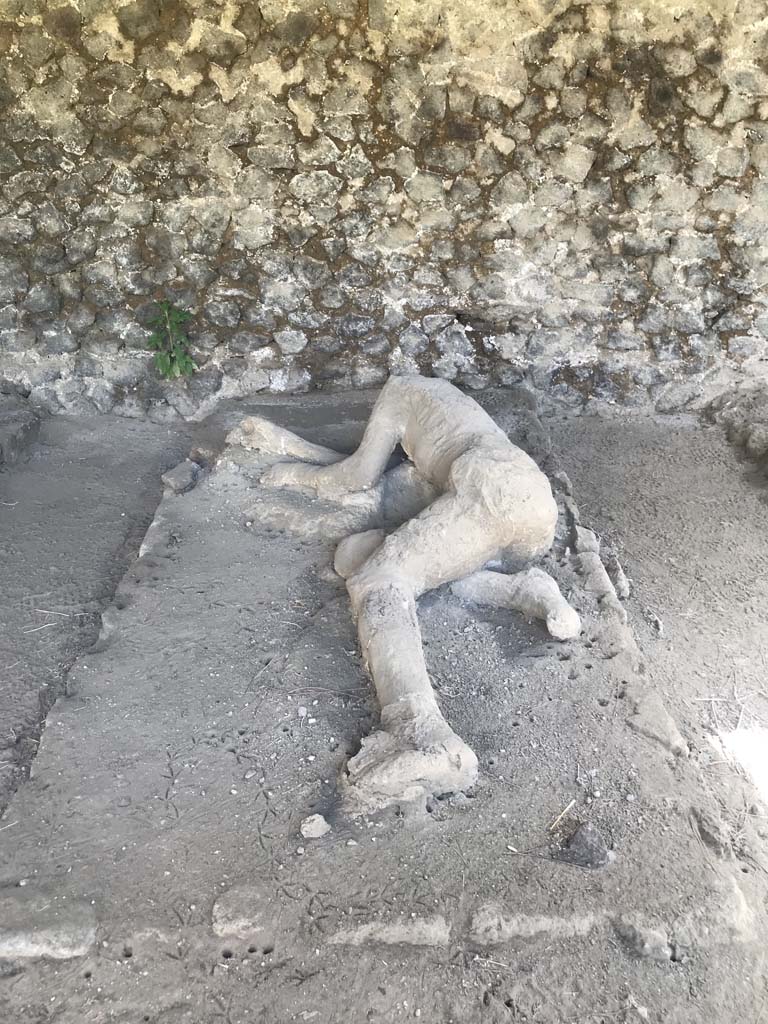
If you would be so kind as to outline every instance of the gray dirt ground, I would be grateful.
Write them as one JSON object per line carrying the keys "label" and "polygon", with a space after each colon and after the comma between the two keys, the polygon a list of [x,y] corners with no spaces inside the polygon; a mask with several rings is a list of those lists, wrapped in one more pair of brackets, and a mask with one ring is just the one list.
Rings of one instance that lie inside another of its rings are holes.
{"label": "gray dirt ground", "polygon": [[[583,517],[618,551],[635,588],[628,606],[637,638],[653,670],[655,682],[665,696],[689,742],[705,747],[704,735],[714,728],[760,720],[768,726],[765,653],[768,637],[768,466],[755,466],[727,444],[720,430],[688,417],[653,418],[639,413],[606,410],[600,415],[552,416],[546,421],[565,470],[572,476]],[[709,701],[705,698],[733,698],[735,694],[748,700]],[[712,786],[716,768],[702,778]]]}
{"label": "gray dirt ground", "polygon": [[56,418],[43,423],[38,439],[15,464],[0,467],[0,766],[0,809],[23,776],[36,749],[40,719],[60,691],[64,677],[77,654],[95,640],[99,630],[99,614],[108,603],[150,523],[161,494],[160,474],[181,459],[189,449],[189,430],[108,416],[97,419]]}
{"label": "gray dirt ground", "polygon": [[[591,590],[584,556],[574,555],[566,495],[558,543],[548,565],[583,613],[585,633],[571,644],[553,644],[540,625],[506,613],[469,608],[442,590],[423,600],[420,613],[429,665],[446,716],[480,756],[482,779],[471,798],[439,801],[426,816],[406,812],[351,822],[341,809],[335,784],[345,759],[375,722],[375,704],[360,665],[342,583],[329,571],[336,513],[323,503],[261,492],[254,465],[230,452],[185,495],[166,494],[140,557],[120,582],[95,650],[80,654],[50,715],[30,781],[20,786],[0,826],[0,1020],[171,1024],[312,1021],[322,1024],[419,1019],[431,1022],[757,1022],[768,1005],[766,977],[768,818],[754,787],[716,752],[706,736],[716,730],[768,721],[762,654],[767,636],[768,507],[761,489],[717,431],[693,420],[608,412],[578,416],[550,409],[543,431],[532,417],[490,395],[493,410],[553,473],[561,465],[571,478],[582,521],[610,541],[634,582],[627,627]],[[70,567],[60,586],[71,602],[107,600],[119,575],[93,569],[138,536],[146,504],[134,532],[101,529],[101,562],[69,553],[97,546],[92,513],[74,499],[71,525],[65,503],[34,529],[47,537],[24,547],[28,578],[15,580],[14,602],[52,590],[50,564]],[[215,449],[225,426],[257,408],[323,443],[352,447],[366,416],[367,399],[333,396],[226,409],[202,436]],[[557,859],[580,821],[596,826],[614,854],[609,864],[590,869]],[[105,419],[70,425],[90,452],[94,437],[123,430]],[[320,811],[333,827],[322,840],[301,839],[300,820]],[[34,941],[80,957],[37,960],[9,953]],[[91,456],[98,480],[109,480],[120,441]],[[7,482],[34,494],[35,462],[9,469]],[[656,690],[685,737],[691,756],[678,756]],[[140,474],[148,489],[166,449],[155,444]],[[54,485],[84,490],[76,459]],[[122,486],[98,504],[137,501],[134,489]],[[11,655],[26,664],[31,655],[23,634]]]}

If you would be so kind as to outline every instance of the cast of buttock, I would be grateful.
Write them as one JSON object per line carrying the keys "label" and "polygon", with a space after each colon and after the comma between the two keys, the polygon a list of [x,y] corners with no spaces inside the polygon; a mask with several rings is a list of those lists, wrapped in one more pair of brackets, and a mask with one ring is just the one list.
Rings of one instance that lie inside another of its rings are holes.
{"label": "cast of buttock", "polygon": [[436,497],[424,510],[388,535],[374,529],[344,539],[337,548],[335,567],[346,581],[362,649],[381,707],[381,727],[363,741],[361,751],[348,762],[345,789],[346,802],[355,812],[467,789],[477,780],[477,760],[472,750],[449,726],[438,707],[425,665],[416,608],[418,596],[447,582],[464,599],[517,610],[544,619],[552,636],[562,640],[578,636],[581,622],[550,576],[538,568],[512,575],[484,570],[488,562],[510,554],[519,559],[531,559],[545,552],[553,543],[557,510],[548,480],[530,457],[512,443],[480,406],[446,381],[418,376],[391,376],[380,393],[358,449],[348,457],[306,441],[260,417],[247,418],[229,440],[268,453],[303,461],[276,464],[261,478],[265,485],[297,488],[331,499],[352,492],[371,489],[379,482],[395,446],[400,444],[420,475],[434,485]]}

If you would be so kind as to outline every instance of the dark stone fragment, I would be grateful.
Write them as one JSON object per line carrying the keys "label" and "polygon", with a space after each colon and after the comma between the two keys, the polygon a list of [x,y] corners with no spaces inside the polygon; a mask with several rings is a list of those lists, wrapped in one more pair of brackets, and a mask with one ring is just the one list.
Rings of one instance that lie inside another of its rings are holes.
{"label": "dark stone fragment", "polygon": [[273,331],[277,329],[280,321],[272,311],[256,304],[245,308],[243,315],[244,322],[265,331]]}
{"label": "dark stone fragment", "polygon": [[189,332],[190,354],[198,366],[204,365],[217,347],[221,344],[221,340],[217,332],[213,331],[198,330],[196,328]]}
{"label": "dark stone fragment", "polygon": [[310,330],[324,326],[328,322],[328,317],[323,313],[319,313],[311,309],[306,311],[292,311],[287,314],[287,318],[290,324],[304,330]]}
{"label": "dark stone fragment", "polygon": [[179,268],[183,276],[186,280],[199,287],[204,288],[214,280],[217,275],[211,266],[202,255],[189,255],[179,260]]}
{"label": "dark stone fragment", "polygon": [[375,334],[360,343],[360,349],[367,356],[379,356],[389,351],[390,347],[389,341],[385,335]]}
{"label": "dark stone fragment", "polygon": [[275,27],[274,32],[283,44],[299,48],[307,41],[314,32],[317,25],[317,18],[305,12],[298,12],[289,16],[280,24]]}
{"label": "dark stone fragment", "polygon": [[104,368],[102,354],[98,352],[93,353],[88,351],[80,350],[74,360],[74,373],[81,378],[101,378]]}
{"label": "dark stone fragment", "polygon": [[95,320],[95,314],[92,310],[85,306],[79,306],[72,311],[67,320],[67,324],[70,330],[74,333],[79,334],[83,332],[93,324]]}
{"label": "dark stone fragment", "polygon": [[85,354],[91,353],[97,355],[116,355],[122,348],[121,338],[102,329],[98,326],[94,326],[82,334],[80,343],[81,351]]}
{"label": "dark stone fragment", "polygon": [[351,338],[361,338],[370,334],[375,329],[375,321],[372,317],[367,317],[355,314],[348,314],[338,320],[337,324],[340,332],[343,336]]}
{"label": "dark stone fragment", "polygon": [[133,129],[143,134],[152,136],[158,135],[164,131],[165,125],[165,119],[162,111],[155,109],[151,110],[140,110],[135,116],[133,120]]}
{"label": "dark stone fragment", "polygon": [[245,35],[249,42],[253,42],[257,40],[261,30],[262,20],[262,16],[257,4],[245,4],[240,8],[240,12],[234,22],[234,27]]}
{"label": "dark stone fragment", "polygon": [[86,301],[100,308],[107,308],[114,305],[118,305],[121,301],[122,297],[116,286],[111,286],[107,284],[99,284],[97,283],[83,290],[83,296]]}
{"label": "dark stone fragment", "polygon": [[109,98],[109,91],[106,85],[99,84],[92,78],[85,80],[79,88],[79,100],[81,107],[81,118],[84,123],[98,122],[99,118],[106,113],[105,109]]}
{"label": "dark stone fragment", "polygon": [[106,202],[96,201],[83,208],[80,218],[81,225],[111,224],[114,220],[115,212],[113,206]]}
{"label": "dark stone fragment", "polygon": [[347,247],[346,239],[341,238],[333,237],[322,239],[320,243],[322,247],[327,254],[330,260],[334,261],[340,257]]}
{"label": "dark stone fragment", "polygon": [[54,189],[55,195],[62,197],[85,198],[89,193],[91,187],[81,172],[66,173],[57,184]]}
{"label": "dark stone fragment", "polygon": [[681,361],[682,353],[679,336],[669,331],[659,336],[655,335],[651,336],[650,342],[657,359],[668,363]]}
{"label": "dark stone fragment", "polygon": [[553,857],[557,860],[583,867],[592,868],[600,868],[609,862],[609,852],[603,837],[595,826],[590,823],[586,823],[579,826],[568,840],[564,848],[558,851]]}
{"label": "dark stone fragment", "polygon": [[68,271],[70,272],[57,274],[55,278],[56,285],[62,297],[65,302],[75,302],[80,300],[82,293],[79,271]]}
{"label": "dark stone fragment", "polygon": [[266,347],[270,342],[270,338],[262,334],[248,331],[239,331],[230,338],[228,345],[229,350],[232,354],[239,355],[245,355],[253,351]]}
{"label": "dark stone fragment", "polygon": [[95,79],[109,88],[110,92],[116,89],[130,89],[136,81],[136,72],[130,65],[119,63],[109,63],[98,66],[94,71]]}
{"label": "dark stone fragment", "polygon": [[52,55],[54,51],[54,43],[45,33],[35,26],[27,26],[19,35],[19,49],[23,57],[36,69],[42,66]]}
{"label": "dark stone fragment", "polygon": [[215,394],[220,390],[223,380],[223,375],[219,369],[215,367],[200,370],[188,379],[188,391],[200,402]]}
{"label": "dark stone fragment", "polygon": [[112,190],[124,195],[132,195],[141,190],[141,183],[129,168],[121,167],[117,167],[113,173],[110,184]]}
{"label": "dark stone fragment", "polygon": [[10,146],[4,145],[0,145],[0,174],[10,174],[17,170],[21,167],[21,162],[15,152]]}
{"label": "dark stone fragment", "polygon": [[100,159],[89,162],[81,167],[81,173],[87,184],[90,186],[102,181],[106,178],[107,174],[111,172],[113,168],[113,162],[109,159]]}
{"label": "dark stone fragment", "polygon": [[217,27],[212,26],[205,31],[201,40],[198,45],[201,52],[211,61],[223,67],[230,67],[234,62],[245,50],[246,42],[242,36],[223,31]]}
{"label": "dark stone fragment", "polygon": [[60,295],[54,286],[45,282],[40,282],[31,287],[23,303],[23,307],[27,310],[34,313],[49,312],[58,312],[61,304]]}
{"label": "dark stone fragment", "polygon": [[[154,80],[145,84],[141,90],[142,104],[142,111],[134,121],[134,126],[138,126],[137,119],[141,117],[149,117],[153,119],[158,115],[161,123],[165,122],[165,116],[158,106],[166,100],[170,90],[164,83]],[[158,162],[147,160],[143,166],[145,171],[152,174],[157,174],[159,170]],[[165,165],[165,170],[168,171],[168,165]]]}
{"label": "dark stone fragment", "polygon": [[463,141],[475,141],[480,138],[481,131],[478,123],[464,118],[452,117],[447,120],[445,125],[446,137],[452,140]]}
{"label": "dark stone fragment", "polygon": [[625,235],[622,241],[622,251],[625,256],[640,256],[658,253],[666,253],[669,249],[669,237],[661,233],[650,235]]}
{"label": "dark stone fragment", "polygon": [[233,381],[239,380],[247,371],[248,367],[248,362],[245,358],[233,357],[235,358],[226,359],[221,362],[221,368],[223,373],[228,380]]}
{"label": "dark stone fragment", "polygon": [[169,260],[176,258],[179,254],[178,249],[178,236],[175,236],[169,231],[165,227],[155,226],[146,231],[145,238],[145,245],[163,258]]}
{"label": "dark stone fragment", "polygon": [[255,280],[254,275],[251,274],[251,269],[247,260],[237,257],[231,257],[222,259],[220,263],[220,276],[223,278],[229,278],[235,281],[241,282],[246,275],[250,275]]}
{"label": "dark stone fragment", "polygon": [[62,246],[56,243],[40,243],[32,249],[32,257],[31,266],[34,271],[44,274],[52,274],[64,271],[68,268],[64,250]]}
{"label": "dark stone fragment", "polygon": [[28,286],[28,277],[20,261],[0,256],[0,302],[12,301],[25,292]]}
{"label": "dark stone fragment", "polygon": [[55,39],[64,40],[75,45],[79,42],[81,33],[81,14],[72,6],[63,6],[44,12],[42,16],[43,25],[49,34]]}
{"label": "dark stone fragment", "polygon": [[90,400],[100,413],[109,413],[113,408],[115,404],[115,396],[114,387],[108,382],[104,380],[96,380],[88,387],[88,393]]}
{"label": "dark stone fragment", "polygon": [[16,328],[12,328],[0,331],[0,351],[7,352],[24,352],[30,350],[35,346],[36,340],[36,333],[31,330]]}
{"label": "dark stone fragment", "polygon": [[135,294],[142,295],[152,292],[159,288],[163,288],[176,278],[175,265],[169,261],[163,263],[159,263],[155,266],[146,268],[132,279],[132,284]]}
{"label": "dark stone fragment", "polygon": [[0,243],[10,247],[14,247],[23,243],[32,241],[36,234],[33,224],[24,218],[9,215],[0,218]]}
{"label": "dark stone fragment", "polygon": [[697,53],[696,58],[699,63],[705,66],[716,66],[722,62],[722,52],[715,47],[710,47]]}
{"label": "dark stone fragment", "polygon": [[15,102],[16,98],[14,93],[6,82],[0,79],[0,110],[12,106]]}
{"label": "dark stone fragment", "polygon": [[129,38],[142,41],[159,32],[160,28],[160,13],[161,7],[160,0],[137,0],[117,10],[117,19],[123,34]]}
{"label": "dark stone fragment", "polygon": [[193,489],[200,474],[200,466],[190,459],[186,459],[162,475],[161,479],[165,487],[176,494],[183,494]]}
{"label": "dark stone fragment", "polygon": [[426,167],[435,168],[450,175],[459,174],[470,162],[469,152],[450,142],[449,144],[431,147],[426,150],[424,156]]}
{"label": "dark stone fragment", "polygon": [[205,315],[207,319],[218,326],[229,327],[235,327],[240,323],[241,315],[240,308],[236,302],[229,300],[215,300],[208,303],[205,308]]}
{"label": "dark stone fragment", "polygon": [[76,352],[79,347],[79,341],[71,331],[59,324],[55,324],[41,331],[40,348],[48,354],[55,355]]}
{"label": "dark stone fragment", "polygon": [[223,378],[222,370],[215,368],[205,368],[184,379],[173,383],[168,390],[168,401],[181,415],[186,416],[192,415],[206,399],[213,396],[220,390]]}
{"label": "dark stone fragment", "polygon": [[67,229],[68,224],[64,215],[51,203],[46,203],[37,208],[35,215],[35,223],[38,230],[45,235],[55,236],[63,234]]}
{"label": "dark stone fragment", "polygon": [[681,111],[681,104],[674,83],[666,78],[652,78],[648,84],[647,99],[647,109],[652,116],[659,118],[668,117]]}
{"label": "dark stone fragment", "polygon": [[350,290],[366,286],[370,283],[370,276],[366,270],[358,264],[350,263],[340,270],[336,276],[335,283]]}
{"label": "dark stone fragment", "polygon": [[441,119],[445,116],[446,104],[446,94],[444,88],[437,86],[427,86],[423,92],[421,104],[419,108],[417,116],[426,121],[431,122]]}

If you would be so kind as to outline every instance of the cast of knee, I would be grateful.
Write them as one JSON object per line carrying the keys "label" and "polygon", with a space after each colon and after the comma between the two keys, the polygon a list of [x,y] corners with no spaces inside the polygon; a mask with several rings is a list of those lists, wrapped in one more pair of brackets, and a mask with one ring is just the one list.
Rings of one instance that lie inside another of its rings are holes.
{"label": "cast of knee", "polygon": [[365,611],[369,617],[375,617],[382,625],[389,619],[402,619],[404,614],[415,605],[414,589],[412,583],[404,576],[390,569],[377,566],[369,566],[365,562],[361,568],[345,579],[353,614],[356,619]]}
{"label": "cast of knee", "polygon": [[385,537],[384,530],[374,529],[344,538],[337,546],[334,558],[334,569],[342,578],[347,579],[362,568],[365,562],[382,543]]}

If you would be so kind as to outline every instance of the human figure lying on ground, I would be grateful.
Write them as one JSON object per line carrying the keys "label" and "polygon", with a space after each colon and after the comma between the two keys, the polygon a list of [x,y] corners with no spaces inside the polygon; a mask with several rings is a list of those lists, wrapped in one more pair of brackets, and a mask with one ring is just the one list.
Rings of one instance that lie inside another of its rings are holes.
{"label": "human figure lying on ground", "polygon": [[550,634],[559,639],[573,638],[581,631],[579,617],[563,598],[553,578],[538,568],[511,575],[483,569],[488,562],[509,556],[517,561],[533,559],[551,548],[558,512],[547,477],[527,454],[515,446],[477,403],[444,380],[412,376],[390,377],[379,395],[358,449],[350,457],[308,442],[260,417],[249,417],[230,437],[247,447],[304,461],[274,464],[261,479],[265,485],[298,488],[329,499],[375,487],[383,475],[393,450],[399,443],[420,476],[436,488],[437,499],[387,536],[382,530],[369,530],[343,539],[336,550],[335,568],[345,578],[364,656],[382,709],[380,728],[364,740],[360,752],[348,762],[347,791],[361,809],[464,790],[476,782],[477,757],[442,717],[427,673],[415,605],[420,595],[449,582],[460,596],[545,619]]}

